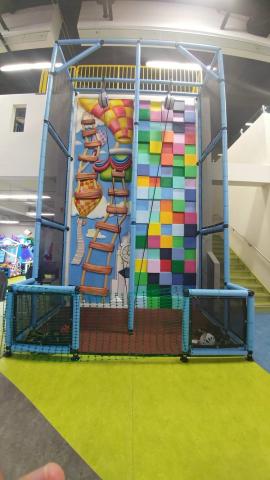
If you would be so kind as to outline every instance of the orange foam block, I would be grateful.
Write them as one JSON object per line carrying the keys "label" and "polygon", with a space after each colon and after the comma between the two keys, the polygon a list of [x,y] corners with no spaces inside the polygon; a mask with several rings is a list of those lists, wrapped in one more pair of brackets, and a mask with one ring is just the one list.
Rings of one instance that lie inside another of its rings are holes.
{"label": "orange foam block", "polygon": [[172,212],[172,200],[161,200],[160,203],[160,211],[163,212]]}
{"label": "orange foam block", "polygon": [[173,166],[173,159],[174,157],[172,153],[162,153],[161,156],[161,165],[164,166]]}

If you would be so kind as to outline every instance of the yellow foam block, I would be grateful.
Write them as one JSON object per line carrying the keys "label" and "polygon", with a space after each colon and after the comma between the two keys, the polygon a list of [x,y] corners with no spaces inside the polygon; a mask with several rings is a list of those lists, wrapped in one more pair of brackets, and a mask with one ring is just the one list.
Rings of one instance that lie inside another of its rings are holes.
{"label": "yellow foam block", "polygon": [[161,153],[162,147],[162,142],[158,141],[150,141],[150,153],[154,153],[158,154]]}
{"label": "yellow foam block", "polygon": [[147,260],[145,259],[136,259],[135,262],[135,271],[138,272],[147,272]]}
{"label": "yellow foam block", "polygon": [[194,154],[186,154],[184,158],[184,161],[185,165],[193,166],[196,165],[197,161],[197,156]]}
{"label": "yellow foam block", "polygon": [[149,187],[149,177],[145,176],[138,176],[137,179],[137,185],[143,187]]}
{"label": "yellow foam block", "polygon": [[152,101],[151,100],[150,106],[150,110],[155,111],[160,111],[161,109],[161,104],[160,102]]}
{"label": "yellow foam block", "polygon": [[161,225],[158,223],[150,223],[149,226],[148,234],[150,235],[157,236],[155,235],[160,235],[161,233]]}
{"label": "yellow foam block", "polygon": [[173,222],[173,216],[172,212],[160,212],[160,220],[161,224],[172,224]]}
{"label": "yellow foam block", "polygon": [[161,235],[160,246],[162,248],[172,248],[172,244],[173,238],[172,236],[167,236],[163,235],[162,237]]}

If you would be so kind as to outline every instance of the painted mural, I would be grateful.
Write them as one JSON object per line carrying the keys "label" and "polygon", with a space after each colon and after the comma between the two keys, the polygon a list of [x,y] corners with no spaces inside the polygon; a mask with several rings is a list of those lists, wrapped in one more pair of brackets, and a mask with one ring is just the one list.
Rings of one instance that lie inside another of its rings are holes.
{"label": "painted mural", "polygon": [[[196,284],[196,175],[197,169],[195,107],[192,98],[175,102],[173,111],[166,111],[160,101],[140,101],[139,148],[137,175],[136,230],[136,251],[135,276],[137,305],[146,308],[180,308],[184,285],[193,288]],[[120,306],[127,303],[129,268],[129,254],[130,196],[132,165],[133,101],[128,99],[110,99],[108,108],[102,109],[95,98],[79,97],[76,138],[71,250],[70,284],[79,285],[86,299],[98,302],[103,301]]]}

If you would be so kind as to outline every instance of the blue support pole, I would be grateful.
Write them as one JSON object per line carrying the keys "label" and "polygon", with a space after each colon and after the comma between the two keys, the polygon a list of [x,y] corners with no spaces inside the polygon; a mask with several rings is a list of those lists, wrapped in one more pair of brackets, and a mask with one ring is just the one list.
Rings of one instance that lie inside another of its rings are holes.
{"label": "blue support pole", "polygon": [[214,225],[207,227],[202,228],[200,232],[201,235],[206,235],[215,233],[220,232],[224,230],[224,225],[223,223],[219,223],[221,224]]}
{"label": "blue support pole", "polygon": [[255,316],[255,297],[253,292],[249,292],[249,294],[247,298],[247,344],[248,356],[252,356],[253,351],[254,347],[254,336]]}
{"label": "blue support pole", "polygon": [[224,208],[223,212],[225,229],[224,227],[224,281],[225,285],[230,282],[230,262],[229,239],[229,205],[228,182],[228,170],[227,147],[227,123],[226,100],[225,82],[224,73],[224,69],[222,52],[220,50],[217,55],[218,64],[219,80],[220,103],[221,107],[221,118],[222,140],[222,151],[223,173],[223,198]]}
{"label": "blue support pole", "polygon": [[44,120],[43,126],[41,147],[40,156],[39,176],[36,209],[35,237],[34,259],[33,262],[33,276],[36,280],[38,278],[39,264],[39,254],[41,231],[41,225],[40,221],[42,210],[42,199],[44,182],[45,168],[46,154],[48,131],[48,123],[50,107],[51,100],[53,87],[53,74],[55,70],[55,65],[57,54],[58,47],[56,43],[53,48],[51,64],[51,69],[49,75],[48,81],[46,103],[45,107]]}
{"label": "blue support pole", "polygon": [[49,220],[46,219],[42,217],[40,221],[41,224],[45,226],[46,226],[59,230],[64,231],[66,230],[66,226],[57,222],[56,222]]}
{"label": "blue support pole", "polygon": [[66,286],[44,285],[22,285],[18,283],[19,284],[15,284],[11,287],[13,292],[18,292],[32,294],[52,293],[65,294],[74,294],[76,290],[76,286]]}
{"label": "blue support pole", "polygon": [[13,325],[14,305],[14,294],[11,290],[7,292],[6,303],[6,311],[5,315],[6,323],[6,329],[5,338],[6,348],[10,349],[12,345],[13,335]]}
{"label": "blue support pole", "polygon": [[188,355],[189,351],[189,347],[190,327],[190,297],[188,296],[184,296],[183,299],[183,309],[182,330],[182,354],[184,355]]}
{"label": "blue support pole", "polygon": [[[199,202],[198,209],[198,230],[200,233],[203,225],[202,195],[202,164],[201,160],[202,150],[202,120],[201,115],[202,117],[201,102],[201,98],[199,95],[198,100],[198,130],[197,137],[198,159],[198,204]],[[198,239],[198,259],[197,264],[198,276],[197,283],[199,288],[202,288],[202,260],[203,262],[202,255],[202,236],[199,232]]]}
{"label": "blue support pole", "polygon": [[222,297],[229,298],[227,297],[233,298],[231,297],[238,298],[245,298],[249,295],[247,290],[240,290],[218,289],[189,289],[189,292],[190,296],[207,297]]}
{"label": "blue support pole", "polygon": [[197,357],[212,357],[210,356],[216,357],[225,356],[223,357],[236,356],[243,356],[247,354],[247,352],[245,348],[241,347],[237,348],[192,348],[191,353],[193,357],[199,356]]}
{"label": "blue support pole", "polygon": [[130,264],[129,287],[129,296],[128,319],[128,330],[133,333],[134,325],[135,301],[135,268],[136,246],[136,211],[137,189],[137,173],[138,151],[138,142],[139,120],[140,85],[141,55],[141,45],[138,40],[136,47],[135,93],[134,100],[134,125],[133,134],[132,157],[132,173],[131,196],[131,207],[130,230],[130,234],[131,238],[130,243]]}
{"label": "blue support pole", "polygon": [[[197,63],[202,69],[204,71],[208,74],[206,75],[211,75],[214,79],[218,80],[218,76],[211,70],[202,62],[194,55],[181,44],[182,45],[177,44],[179,45],[176,45],[176,49],[186,58],[192,62]],[[195,49],[195,44],[194,47]]]}
{"label": "blue support pole", "polygon": [[77,291],[73,296],[73,312],[72,333],[72,348],[74,354],[78,353],[80,341],[80,295]]}
{"label": "blue support pole", "polygon": [[102,40],[92,46],[86,49],[82,52],[72,58],[61,66],[55,69],[55,73],[57,74],[68,68],[68,67],[73,65],[77,63],[81,60],[89,55],[90,55],[101,47],[103,43],[103,41]]}

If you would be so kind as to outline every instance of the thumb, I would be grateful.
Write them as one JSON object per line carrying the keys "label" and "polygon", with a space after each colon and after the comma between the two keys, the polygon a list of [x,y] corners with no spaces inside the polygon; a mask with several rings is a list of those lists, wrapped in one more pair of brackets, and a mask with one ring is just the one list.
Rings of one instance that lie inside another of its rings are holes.
{"label": "thumb", "polygon": [[54,463],[50,463],[20,478],[20,480],[65,480],[65,475],[62,469],[58,464]]}

